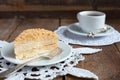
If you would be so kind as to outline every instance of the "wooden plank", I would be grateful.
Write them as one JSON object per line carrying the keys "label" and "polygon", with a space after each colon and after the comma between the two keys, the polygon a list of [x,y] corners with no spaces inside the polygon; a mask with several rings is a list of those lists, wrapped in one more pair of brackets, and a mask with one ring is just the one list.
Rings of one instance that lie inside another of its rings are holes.
{"label": "wooden plank", "polygon": [[[59,22],[61,22],[61,26],[65,26],[78,22],[77,17],[76,15],[75,19],[63,19]],[[76,14],[77,16],[77,13]]]}
{"label": "wooden plank", "polygon": [[51,0],[25,0],[25,3],[28,4],[41,5],[87,5],[89,3],[88,0],[53,0],[55,1]]}
{"label": "wooden plank", "polygon": [[[114,28],[119,32],[120,32],[120,19],[111,19],[113,20],[108,20],[107,23],[108,24],[112,26]],[[116,44],[117,48],[118,46],[119,52],[120,50],[120,42],[119,42],[117,43]]]}
{"label": "wooden plank", "polygon": [[120,0],[96,0],[98,7],[106,6],[107,7],[108,6],[109,7],[113,6],[115,8],[116,7],[120,7]]}
{"label": "wooden plank", "polygon": [[6,5],[24,5],[25,4],[25,0],[3,0],[6,1]]}
{"label": "wooden plank", "polygon": [[[107,21],[107,24],[111,25],[111,26],[117,30],[119,33],[120,31],[120,19],[111,19]],[[116,45],[119,51],[120,51],[120,42],[116,43]]]}
{"label": "wooden plank", "polygon": [[0,5],[0,11],[67,11],[80,10],[90,10],[91,9],[89,5],[87,6],[83,6],[79,5],[75,6],[75,5],[70,6],[64,5],[45,5],[47,6],[43,5]]}
{"label": "wooden plank", "polygon": [[[85,60],[81,62],[79,62],[79,63],[76,67],[87,69],[91,71],[97,75],[98,75],[100,80],[116,80],[120,79],[120,74],[119,76],[120,72],[120,69],[119,64],[120,66],[119,60],[120,62],[120,53],[117,47],[113,44],[114,45],[99,47],[94,47],[97,48],[102,48],[103,50],[103,51],[96,54],[90,55],[83,55],[85,56]],[[61,25],[68,25],[72,23],[76,22],[76,18],[75,20],[66,19],[62,19],[64,20],[61,20]],[[67,80],[93,80],[91,79],[86,79],[78,78],[68,75],[64,78]],[[74,44],[74,47],[76,47],[76,44],[75,46]],[[80,47],[82,46],[78,46],[77,47]]]}
{"label": "wooden plank", "polygon": [[0,12],[0,18],[11,18],[15,16],[21,17],[22,16],[29,18],[76,18],[76,15],[75,14],[80,11],[34,11],[36,12],[32,11],[28,11],[18,12],[12,12],[6,11],[8,12]]}
{"label": "wooden plank", "polygon": [[22,22],[11,36],[9,40],[12,41],[13,41],[15,37],[19,35],[23,30],[31,28],[44,28],[49,30],[53,30],[57,29],[58,25],[59,27],[59,23],[58,19],[41,19],[37,18],[39,19],[36,18],[34,19],[23,19]]}
{"label": "wooden plank", "polygon": [[[28,18],[60,18],[64,19],[62,18],[66,19],[67,18],[76,19],[76,14],[81,11],[83,10],[75,10],[73,11],[21,11],[23,12],[17,11],[10,11],[0,12],[0,18],[11,18],[15,16],[24,16]],[[120,14],[119,16],[120,11],[118,10],[101,10],[101,11],[106,13],[107,15],[107,19],[120,19]]]}
{"label": "wooden plank", "polygon": [[103,51],[93,55],[87,55],[85,56],[86,58],[84,61],[77,65],[77,67],[81,67],[82,68],[87,69],[93,72],[97,75],[98,75],[99,79],[100,80],[115,80],[120,77],[118,76],[120,72],[119,69],[120,71],[119,64],[120,66],[119,59],[120,61],[120,56],[119,52],[116,48],[116,46],[112,45],[111,46],[99,47],[103,49]]}
{"label": "wooden plank", "polygon": [[38,5],[35,6],[29,5],[24,6],[27,7],[22,10],[25,11],[32,11],[30,10],[35,11],[39,11],[37,10],[42,11],[66,11],[77,10],[81,10],[90,9],[90,7],[88,6],[78,6],[80,5],[76,6],[72,6],[62,5],[58,6],[50,5],[46,6],[42,5],[36,6]]}
{"label": "wooden plank", "polygon": [[37,0],[9,0],[5,1],[7,0],[3,1],[3,0],[1,1],[0,10],[1,11],[66,11],[81,10],[104,10],[108,9],[107,10],[115,9],[116,10],[120,10],[120,1],[118,0],[111,0],[107,1],[101,0],[85,0],[87,1],[79,0],[71,0],[63,1],[65,0],[51,1],[47,0],[43,1]]}
{"label": "wooden plank", "polygon": [[2,0],[1,3],[0,7],[0,11],[58,11],[58,10],[60,11],[63,10],[61,11],[66,10],[68,11],[69,10],[73,10],[86,9],[90,9],[90,5],[89,5],[88,1],[76,0],[77,1],[71,0],[66,1],[62,0],[63,1],[59,0],[55,1],[44,0],[46,1],[42,0],[44,1],[36,0],[6,0],[4,1]]}
{"label": "wooden plank", "polygon": [[118,19],[112,19],[106,20],[106,24],[110,25],[118,31],[120,32],[120,18]]}
{"label": "wooden plank", "polygon": [[8,40],[11,34],[13,33],[17,26],[19,21],[16,20],[18,19],[0,19],[0,40]]}

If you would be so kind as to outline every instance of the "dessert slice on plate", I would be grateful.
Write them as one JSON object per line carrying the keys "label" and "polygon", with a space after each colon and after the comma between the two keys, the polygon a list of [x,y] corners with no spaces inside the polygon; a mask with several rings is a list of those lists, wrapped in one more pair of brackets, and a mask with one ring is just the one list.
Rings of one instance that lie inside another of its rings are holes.
{"label": "dessert slice on plate", "polygon": [[44,29],[36,28],[34,29],[29,29],[25,30],[15,38],[14,43],[14,47],[15,55],[16,59],[23,60],[39,55],[49,54],[51,51],[58,47],[58,35],[55,33],[51,31]]}

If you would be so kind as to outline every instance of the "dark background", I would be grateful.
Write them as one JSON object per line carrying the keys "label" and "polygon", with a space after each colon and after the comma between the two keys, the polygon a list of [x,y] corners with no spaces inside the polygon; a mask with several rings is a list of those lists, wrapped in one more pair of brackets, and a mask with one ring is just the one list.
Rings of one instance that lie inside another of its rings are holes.
{"label": "dark background", "polygon": [[107,14],[108,18],[120,18],[120,0],[0,0],[0,18],[10,18],[16,16],[21,17],[19,18],[27,17],[31,17],[29,18],[35,17],[46,18],[50,17],[48,18],[76,18],[76,13],[80,11],[87,10],[96,10],[105,12]]}

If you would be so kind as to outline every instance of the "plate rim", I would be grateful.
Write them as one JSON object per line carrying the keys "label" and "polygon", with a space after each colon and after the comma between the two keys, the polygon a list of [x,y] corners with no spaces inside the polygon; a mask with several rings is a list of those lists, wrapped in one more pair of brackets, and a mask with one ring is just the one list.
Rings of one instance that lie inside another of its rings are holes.
{"label": "plate rim", "polygon": [[[88,34],[84,32],[79,32],[71,29],[70,27],[74,27],[72,25],[78,26],[79,23],[80,22],[78,22],[68,25],[67,30],[72,33],[78,35],[84,36],[88,36]],[[111,32],[107,33],[99,33],[94,35],[94,37],[98,37],[105,36],[112,34],[114,32],[114,28],[111,26],[107,24],[104,24],[110,28]],[[80,27],[78,27],[78,28],[79,28]]]}
{"label": "plate rim", "polygon": [[[62,41],[58,41],[58,46],[59,48],[61,43],[64,44],[65,47],[69,48],[70,51],[69,52],[67,56],[62,58],[63,59],[60,59],[57,61],[50,63],[40,65],[42,64],[33,64],[35,65],[31,64],[28,63],[27,66],[45,66],[55,64],[63,61],[69,57],[71,56],[72,52],[72,47],[66,43]],[[7,59],[9,58],[6,58],[2,50],[4,49],[1,49],[1,56],[6,60],[9,62],[16,64],[22,64],[24,62],[21,61],[17,63],[10,60]],[[62,49],[64,52],[61,52],[65,54],[65,51],[67,49],[62,48]],[[10,45],[11,44],[12,46],[12,43],[7,44]],[[60,57],[60,55],[59,55],[56,57]],[[15,57],[14,60],[16,60]],[[65,50],[63,50],[63,49],[64,49]],[[53,57],[53,59],[54,59],[54,58]],[[19,60],[18,59],[18,61],[19,61]],[[34,63],[34,62],[33,61],[33,63]]]}

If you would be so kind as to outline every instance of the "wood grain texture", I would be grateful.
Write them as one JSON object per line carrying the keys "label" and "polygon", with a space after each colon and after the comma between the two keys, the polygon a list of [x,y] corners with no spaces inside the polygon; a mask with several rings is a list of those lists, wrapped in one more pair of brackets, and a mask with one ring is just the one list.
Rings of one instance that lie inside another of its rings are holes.
{"label": "wood grain texture", "polygon": [[[109,19],[111,20],[107,20],[107,24],[111,25],[113,27],[119,32],[120,32],[120,19]],[[120,52],[120,43],[119,42],[115,44]]]}
{"label": "wood grain texture", "polygon": [[[0,0],[0,17],[6,17],[6,16],[8,17],[17,15],[21,15],[33,17],[36,17],[36,15],[42,17],[47,17],[43,14],[45,13],[45,14],[49,12],[51,13],[49,14],[54,13],[55,13],[58,15],[56,15],[52,14],[52,16],[58,17],[59,15],[58,14],[62,14],[66,15],[64,17],[68,15],[64,14],[65,13],[71,14],[73,16],[75,15],[73,14],[79,11],[88,10],[96,10],[106,12],[108,16],[115,19],[116,18],[120,18],[120,14],[119,16],[120,10],[120,0],[66,0],[68,1],[62,0],[54,0],[56,1],[52,0],[53,1],[49,0]],[[32,13],[33,15],[29,14]],[[59,13],[56,13],[57,11]],[[63,19],[63,16],[62,17]]]}
{"label": "wood grain texture", "polygon": [[[83,68],[91,71],[97,75],[98,75],[100,80],[119,80],[120,78],[120,48],[120,44],[119,42],[108,46],[96,47],[92,47],[95,48],[102,48],[103,50],[103,51],[96,54],[88,55],[83,55],[85,56],[85,60],[80,62],[74,67]],[[0,19],[0,40],[5,40],[10,42],[14,40],[16,36],[24,30],[30,28],[44,28],[52,31],[56,29],[60,26],[67,25],[69,25],[73,23],[78,22],[76,18],[71,19],[61,18],[29,18],[22,17],[14,20],[13,18],[11,19]],[[117,30],[120,32],[120,19],[116,18],[118,19],[108,19],[106,20],[106,24],[108,24],[112,26]],[[89,79],[77,78],[73,76],[69,75],[65,75],[67,76],[59,76],[54,79],[55,80],[92,80],[94,79]],[[74,47],[87,47],[85,46],[71,45]],[[30,79],[24,79],[27,80],[32,80]]]}
{"label": "wood grain texture", "polygon": [[11,32],[12,34],[13,32],[16,28],[18,24],[18,21],[15,19],[0,19],[0,40],[8,40],[10,36]]}
{"label": "wood grain texture", "polygon": [[[118,49],[119,48],[115,46],[117,45],[114,45],[113,43],[113,45],[101,47],[97,47],[100,48],[104,49],[103,50],[103,51],[96,54],[90,55],[83,55],[85,56],[85,60],[81,62],[79,62],[79,64],[75,67],[83,68],[91,71],[98,75],[100,80],[116,80],[120,79],[120,66],[119,68],[120,64],[120,53]],[[68,25],[72,23],[76,22],[76,19],[72,20],[68,19],[62,19],[61,21],[61,25]],[[81,79],[68,75],[64,78],[66,78],[66,80],[92,80],[90,79]],[[116,23],[116,26],[115,28],[119,28],[119,26],[117,26],[119,23],[119,22],[115,20],[116,21],[111,20],[109,21],[105,22],[111,25],[114,25],[114,27]],[[73,45],[74,47],[77,45]],[[117,44],[118,47],[119,44]],[[79,47],[81,47],[80,45]]]}
{"label": "wood grain texture", "polygon": [[23,30],[33,28],[44,28],[49,30],[53,30],[52,31],[56,29],[57,29],[57,28],[59,25],[59,21],[56,19],[41,19],[37,18],[39,19],[22,19],[22,21],[17,27],[17,28],[13,33],[12,35],[11,33],[11,36],[9,40],[9,41],[13,41],[15,37],[19,35]]}
{"label": "wood grain texture", "polygon": [[14,5],[0,5],[0,11],[67,11],[80,10],[90,10],[91,9],[89,5],[87,6],[78,6],[80,5],[74,6],[75,5],[71,6],[73,5],[69,6],[63,5],[62,6],[60,5],[54,6],[56,5],[46,5],[48,6],[42,5],[18,5],[20,6],[16,5],[18,6]]}

